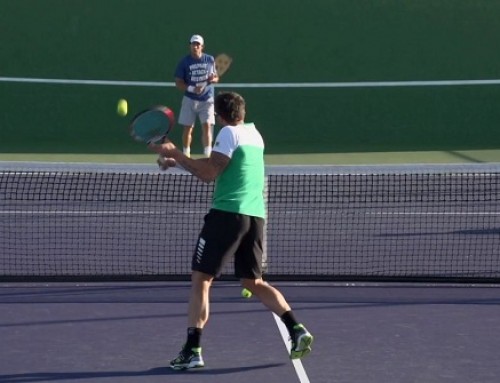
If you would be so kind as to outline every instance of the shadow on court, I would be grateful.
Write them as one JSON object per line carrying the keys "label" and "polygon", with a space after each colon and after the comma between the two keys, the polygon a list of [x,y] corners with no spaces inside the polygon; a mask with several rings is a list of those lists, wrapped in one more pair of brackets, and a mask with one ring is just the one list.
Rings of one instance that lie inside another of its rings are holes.
{"label": "shadow on court", "polygon": [[118,378],[135,377],[148,377],[159,376],[163,377],[173,375],[180,375],[191,378],[202,375],[215,376],[229,374],[242,373],[251,372],[255,370],[267,369],[279,367],[283,367],[284,364],[264,364],[245,367],[226,368],[210,369],[210,368],[186,371],[175,371],[168,367],[161,367],[155,368],[145,371],[119,371],[97,372],[71,372],[69,373],[61,372],[32,373],[5,375],[0,374],[0,382],[5,383],[36,382],[65,381],[93,379]]}

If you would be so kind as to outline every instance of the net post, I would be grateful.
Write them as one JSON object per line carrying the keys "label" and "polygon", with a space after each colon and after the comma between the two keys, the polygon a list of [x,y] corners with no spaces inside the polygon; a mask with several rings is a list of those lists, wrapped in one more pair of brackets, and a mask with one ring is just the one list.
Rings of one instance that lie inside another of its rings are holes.
{"label": "net post", "polygon": [[266,210],[266,215],[264,223],[263,234],[263,248],[262,263],[262,267],[263,273],[267,273],[268,264],[267,259],[267,233],[268,211],[268,180],[269,176],[267,174],[264,178],[264,191],[263,191]]}

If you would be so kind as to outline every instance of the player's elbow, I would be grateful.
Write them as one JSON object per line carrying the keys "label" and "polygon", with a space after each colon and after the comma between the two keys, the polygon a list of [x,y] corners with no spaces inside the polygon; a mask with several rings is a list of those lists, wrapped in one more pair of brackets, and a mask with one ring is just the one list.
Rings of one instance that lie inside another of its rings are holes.
{"label": "player's elbow", "polygon": [[219,173],[217,169],[218,168],[216,168],[212,166],[207,166],[199,177],[203,182],[208,183],[214,182],[217,177]]}
{"label": "player's elbow", "polygon": [[185,90],[187,86],[183,79],[177,78],[175,78],[175,84],[176,88],[182,91],[184,91]]}

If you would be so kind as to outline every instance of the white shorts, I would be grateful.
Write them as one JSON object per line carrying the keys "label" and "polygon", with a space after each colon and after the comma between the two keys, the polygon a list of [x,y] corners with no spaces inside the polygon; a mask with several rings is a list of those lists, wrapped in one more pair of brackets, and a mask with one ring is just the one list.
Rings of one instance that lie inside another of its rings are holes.
{"label": "white shorts", "polygon": [[182,100],[181,109],[179,115],[178,123],[183,126],[193,126],[196,120],[196,116],[198,116],[200,123],[203,124],[207,122],[214,126],[215,122],[214,105],[213,99],[209,99],[208,101],[201,101],[193,100],[188,97],[184,96]]}

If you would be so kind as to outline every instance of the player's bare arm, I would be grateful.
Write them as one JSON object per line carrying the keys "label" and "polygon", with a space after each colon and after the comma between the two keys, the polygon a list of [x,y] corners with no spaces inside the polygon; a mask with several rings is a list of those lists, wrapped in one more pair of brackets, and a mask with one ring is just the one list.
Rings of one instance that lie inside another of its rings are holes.
{"label": "player's bare arm", "polygon": [[172,142],[166,140],[166,142],[160,145],[150,144],[149,148],[160,155],[169,158],[173,158],[179,165],[202,181],[208,183],[214,181],[221,172],[225,169],[229,162],[230,158],[218,152],[212,152],[210,158],[193,159],[186,156],[182,151],[178,150]]}
{"label": "player's bare arm", "polygon": [[175,82],[176,88],[183,92],[186,91],[187,87],[187,85],[184,81],[183,79],[175,77]]}
{"label": "player's bare arm", "polygon": [[229,162],[230,158],[218,152],[212,152],[209,158],[192,159],[186,156],[182,152],[177,150],[177,151],[173,157],[179,165],[202,181],[208,183],[214,181],[218,176],[225,169]]}

